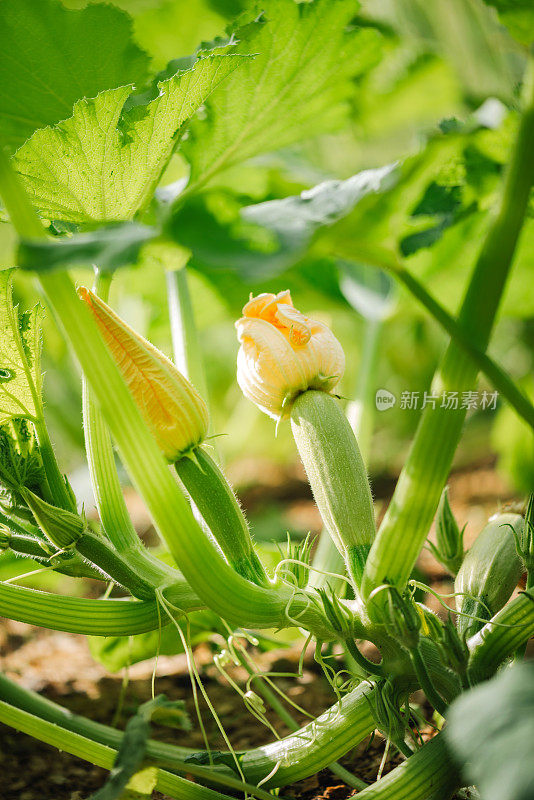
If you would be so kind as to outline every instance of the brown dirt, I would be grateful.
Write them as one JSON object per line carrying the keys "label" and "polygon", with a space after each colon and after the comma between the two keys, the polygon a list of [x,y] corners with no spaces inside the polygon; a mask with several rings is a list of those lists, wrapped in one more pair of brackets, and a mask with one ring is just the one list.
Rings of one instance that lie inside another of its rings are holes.
{"label": "brown dirt", "polygon": [[[85,637],[40,629],[8,620],[0,620],[0,668],[10,677],[74,711],[109,724],[114,718],[120,698],[122,677],[110,674],[91,659]],[[107,772],[4,726],[0,726],[0,800],[84,800],[103,784]],[[454,475],[450,483],[451,502],[460,525],[467,523],[467,544],[478,533],[488,516],[512,498],[489,463]],[[272,734],[250,716],[233,690],[218,674],[212,664],[212,653],[207,645],[202,645],[194,651],[208,692],[236,749],[250,748],[272,740]],[[303,677],[299,680],[279,679],[278,684],[296,702],[311,713],[317,714],[333,702],[333,695],[311,655],[306,659]],[[194,722],[189,679],[184,656],[160,657],[157,668],[156,691],[173,699],[184,698]],[[283,795],[301,800],[344,800],[356,793],[328,771],[324,771],[283,790]],[[373,740],[362,743],[341,762],[369,783],[375,779],[384,749],[383,738],[378,734]],[[153,661],[132,666],[119,725],[123,724],[139,704],[149,698]],[[294,523],[300,519],[306,528],[319,529],[320,522],[312,502],[304,491],[298,491],[299,482],[295,477],[292,484],[293,497],[287,505],[287,516]],[[296,649],[272,651],[260,657],[265,670],[294,671],[299,654]],[[418,566],[437,590],[444,593],[450,590],[450,581],[428,551],[423,552]],[[157,738],[200,749],[204,746],[197,724],[191,733],[184,733],[159,726],[154,729]],[[214,723],[204,707],[203,715],[213,749],[225,748]],[[271,715],[270,720],[282,737],[289,731]],[[137,521],[139,530],[148,529],[139,508]],[[391,756],[386,771],[400,761],[397,756]],[[442,612],[439,604],[429,595],[429,605]],[[272,492],[276,491],[277,481],[273,480]],[[254,490],[250,499],[252,506],[255,499]],[[155,793],[154,798],[164,797]]]}

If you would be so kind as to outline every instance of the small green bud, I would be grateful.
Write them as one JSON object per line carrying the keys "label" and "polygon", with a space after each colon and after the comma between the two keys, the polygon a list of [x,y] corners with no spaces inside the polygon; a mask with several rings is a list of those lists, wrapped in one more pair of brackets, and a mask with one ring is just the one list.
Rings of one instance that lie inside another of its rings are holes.
{"label": "small green bud", "polygon": [[415,605],[421,619],[421,633],[435,642],[439,642],[442,634],[443,624],[437,615],[422,603],[415,602]]}
{"label": "small green bud", "polygon": [[523,526],[518,533],[514,532],[517,553],[524,565],[526,571],[530,572],[534,572],[534,495],[531,495],[528,502],[525,517],[525,521]]}
{"label": "small green bud", "polygon": [[251,690],[249,690],[244,694],[243,699],[247,707],[258,714],[263,715],[266,713],[265,705],[262,699],[258,694]]}
{"label": "small green bud", "polygon": [[352,620],[347,609],[341,606],[335,593],[329,588],[319,588],[318,591],[322,601],[324,610],[327,617],[334,630],[339,633],[341,638],[346,639],[353,637],[353,627]]}
{"label": "small green bud", "polygon": [[289,560],[283,565],[283,574],[289,578],[297,588],[305,588],[308,582],[310,571],[308,567],[311,561],[311,553],[314,541],[309,533],[304,539],[298,542],[292,542],[289,533],[287,535],[287,545],[285,555],[281,549],[282,558],[286,558]]}
{"label": "small green bud", "polygon": [[50,541],[60,549],[64,549],[75,544],[88,529],[88,523],[78,515],[51,505],[40,498],[28,489],[24,489],[23,494],[25,501],[31,510],[38,525]]}
{"label": "small green bud", "polygon": [[375,690],[370,701],[373,715],[377,729],[380,731],[385,738],[390,740],[394,743],[404,740],[406,725],[406,720],[400,708],[398,696],[398,692],[389,680],[379,680],[375,685]]}
{"label": "small green bud", "polygon": [[420,636],[420,631],[422,623],[420,615],[411,594],[407,593],[401,595],[397,588],[393,586],[389,586],[387,607],[388,618],[386,622],[386,627],[391,635],[403,646],[410,651],[418,647]]}
{"label": "small green bud", "polygon": [[465,527],[460,531],[451,509],[448,498],[448,486],[442,493],[436,516],[436,537],[437,545],[429,544],[434,555],[437,559],[452,575],[456,575],[464,558],[464,547],[463,543]]}
{"label": "small green bud", "polygon": [[441,634],[440,648],[442,659],[447,666],[460,675],[464,675],[466,673],[469,657],[469,651],[464,637],[460,635],[450,615],[442,627]]}

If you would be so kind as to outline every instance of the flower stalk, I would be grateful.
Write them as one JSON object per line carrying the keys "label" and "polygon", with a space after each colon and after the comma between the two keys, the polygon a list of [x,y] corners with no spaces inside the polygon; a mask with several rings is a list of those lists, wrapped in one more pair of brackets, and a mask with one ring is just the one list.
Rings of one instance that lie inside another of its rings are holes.
{"label": "flower stalk", "polygon": [[254,548],[248,524],[235,495],[222,471],[204,448],[200,447],[193,450],[190,455],[175,461],[175,469],[190,496],[232,567],[243,577],[260,585],[268,585],[268,579],[263,566]]}
{"label": "flower stalk", "polygon": [[336,399],[323,392],[310,390],[303,393],[295,400],[291,413],[292,431],[324,524],[345,561],[348,573],[356,587],[360,586],[367,556],[375,535],[375,525],[373,503],[365,466],[354,434]]}

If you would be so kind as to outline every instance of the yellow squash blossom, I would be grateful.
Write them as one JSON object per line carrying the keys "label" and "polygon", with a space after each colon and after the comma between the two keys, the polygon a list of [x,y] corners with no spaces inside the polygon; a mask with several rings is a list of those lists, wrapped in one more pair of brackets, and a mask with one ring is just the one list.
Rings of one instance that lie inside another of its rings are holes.
{"label": "yellow squash blossom", "polygon": [[294,308],[289,290],[276,294],[264,293],[250,299],[243,309],[243,317],[236,322],[238,339],[241,345],[237,362],[237,378],[243,393],[267,414],[277,419],[289,417],[293,400],[301,393],[309,389],[321,390],[330,394],[342,377],[345,365],[344,353],[339,342],[328,327],[322,323],[305,316]]}
{"label": "yellow squash blossom", "polygon": [[88,289],[82,287],[77,291],[91,311],[107,346],[123,377],[145,421],[155,437],[161,450],[169,461],[173,462],[189,450],[202,442],[206,435],[209,421],[206,404],[193,386],[166,356],[124,322],[109,306]]}

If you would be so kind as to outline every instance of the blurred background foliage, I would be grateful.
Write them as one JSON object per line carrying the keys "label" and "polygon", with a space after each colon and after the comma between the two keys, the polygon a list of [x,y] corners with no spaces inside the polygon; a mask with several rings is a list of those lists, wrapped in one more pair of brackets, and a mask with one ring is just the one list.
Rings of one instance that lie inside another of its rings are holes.
{"label": "blurred background foliage", "polygon": [[[272,466],[297,462],[289,427],[281,425],[275,439],[274,424],[242,397],[235,380],[236,339],[233,324],[250,292],[292,290],[295,306],[330,323],[346,350],[348,368],[339,392],[347,398],[353,394],[360,363],[369,296],[362,287],[361,247],[369,242],[398,247],[410,269],[451,313],[457,309],[495,200],[516,123],[517,87],[524,66],[525,49],[521,34],[532,13],[527,2],[509,11],[506,3],[464,0],[364,0],[354,21],[365,33],[346,118],[335,131],[319,135],[308,125],[299,141],[223,170],[173,217],[168,231],[188,250],[192,298],[206,362],[213,413],[217,445],[236,482],[242,486],[262,480]],[[152,72],[163,70],[169,62],[192,54],[201,43],[222,35],[248,4],[245,0],[121,0],[115,3],[132,17],[136,42],[150,54]],[[378,363],[371,390],[386,389],[396,395],[427,390],[447,337],[404,288],[388,286]],[[361,171],[397,163],[397,182],[358,203],[354,210],[312,232],[305,242],[270,227],[257,227],[262,216],[247,216],[247,207],[294,196],[324,181],[346,179]],[[170,356],[171,346],[164,267],[184,261],[184,250],[173,244],[157,242],[144,247],[137,266],[117,271],[110,298],[119,313]],[[83,459],[79,374],[50,315],[45,324],[46,405],[55,444],[80,496],[91,504]],[[534,220],[527,221],[490,351],[531,395],[534,345]],[[534,445],[531,432],[503,402],[495,410],[477,411],[470,416],[456,463],[467,464],[497,456],[498,465],[513,491],[526,492],[534,484]],[[397,405],[376,415],[375,433],[368,457],[370,473],[376,479],[397,475],[420,414]],[[0,225],[0,267],[14,264],[14,241],[9,225]],[[187,175],[187,161],[174,155],[160,186],[171,186]],[[15,284],[23,308],[36,301],[28,279]],[[282,526],[266,513],[261,524],[266,534]],[[78,283],[89,284],[91,272],[79,269],[75,276]],[[65,6],[82,9],[85,3],[69,0]],[[491,389],[481,378],[480,389]]]}

